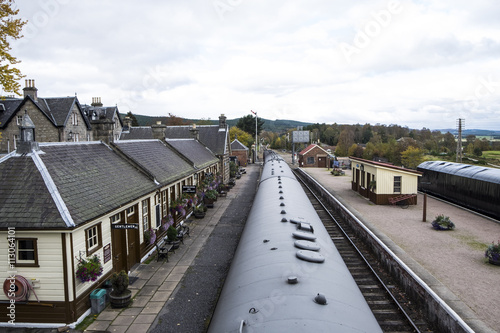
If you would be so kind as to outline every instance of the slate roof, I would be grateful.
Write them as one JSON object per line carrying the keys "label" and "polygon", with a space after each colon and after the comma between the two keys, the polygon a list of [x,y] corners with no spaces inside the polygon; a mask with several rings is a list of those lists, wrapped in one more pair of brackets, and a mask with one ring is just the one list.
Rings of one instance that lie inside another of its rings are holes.
{"label": "slate roof", "polygon": [[72,223],[77,225],[99,217],[127,203],[137,199],[155,190],[158,186],[146,174],[142,173],[102,142],[82,142],[78,143],[54,143],[40,144],[41,152],[22,155],[11,154],[0,160],[0,180],[2,185],[0,189],[0,227],[15,226],[21,228],[71,228]]}
{"label": "slate roof", "polygon": [[7,126],[7,125],[15,113],[29,100],[33,102],[54,126],[59,127],[65,126],[70,118],[72,109],[75,104],[80,110],[88,129],[90,129],[90,123],[83,113],[77,97],[42,98],[38,97],[36,102],[29,96],[27,96],[23,99],[8,99],[0,102],[0,103],[7,107],[5,111],[0,111],[0,128]]}
{"label": "slate roof", "polygon": [[[227,153],[226,149],[227,149],[226,145],[228,132],[224,129],[220,129],[219,125],[197,125],[196,129],[199,130],[199,141],[209,148],[213,152],[217,155],[223,155]],[[165,137],[170,139],[189,138],[193,138],[192,134],[190,130],[193,127],[188,125],[186,126],[167,126],[165,130]]]}
{"label": "slate roof", "polygon": [[5,128],[7,125],[10,119],[15,112],[19,107],[23,101],[22,99],[7,99],[3,100],[0,100],[0,128]]}
{"label": "slate roof", "polygon": [[50,193],[49,192],[41,175],[34,163],[31,156],[22,156],[18,155],[6,159],[0,163],[0,227],[4,228],[11,227],[20,228],[27,227],[38,228],[65,227],[66,225],[61,216]]}
{"label": "slate roof", "polygon": [[242,143],[238,140],[236,139],[231,142],[231,150],[234,151],[249,150],[249,148],[247,147]]}
{"label": "slate roof", "polygon": [[171,146],[190,161],[191,161],[195,168],[199,169],[207,167],[213,164],[218,162],[218,158],[206,147],[198,141],[194,139],[166,139],[167,144]]}
{"label": "slate roof", "polygon": [[151,174],[160,185],[164,185],[185,177],[194,173],[195,169],[192,164],[188,162],[188,160],[166,145],[159,140],[120,140],[111,144],[118,149],[128,158]]}
{"label": "slate roof", "polygon": [[139,127],[130,127],[128,131],[123,130],[120,136],[120,140],[128,140],[153,139],[152,128],[148,126]]}
{"label": "slate roof", "polygon": [[81,105],[83,111],[88,120],[90,121],[94,120],[93,119],[94,112],[98,120],[101,119],[106,119],[112,121],[114,121],[113,117],[116,114],[119,120],[121,125],[123,126],[123,125],[122,121],[120,116],[119,118],[119,112],[117,107],[116,106],[106,107],[93,106],[84,104],[85,105]]}

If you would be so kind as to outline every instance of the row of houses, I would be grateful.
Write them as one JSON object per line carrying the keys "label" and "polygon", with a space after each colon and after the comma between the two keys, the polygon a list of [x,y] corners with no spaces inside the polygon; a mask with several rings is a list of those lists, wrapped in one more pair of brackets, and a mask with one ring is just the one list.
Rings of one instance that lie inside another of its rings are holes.
{"label": "row of houses", "polygon": [[[15,290],[15,323],[33,323],[51,325],[74,324],[90,313],[90,293],[104,283],[114,272],[130,269],[147,258],[155,249],[145,236],[145,231],[152,230],[158,239],[166,235],[163,225],[171,213],[178,224],[187,216],[172,212],[173,205],[180,200],[187,185],[196,186],[216,174],[224,184],[228,180],[231,148],[226,118],[221,114],[218,125],[190,126],[167,126],[159,124],[148,127],[132,127],[128,124],[122,124],[117,108],[104,108],[97,97],[90,106],[81,106],[76,97],[58,98],[37,98],[33,81],[28,81],[24,98],[1,100],[0,117],[3,125],[1,146],[6,152],[0,159],[0,237],[9,241],[0,243],[0,281],[3,281],[4,292],[0,294],[0,325],[9,326],[12,319],[12,297],[8,297],[9,291]],[[102,264],[103,272],[96,281],[82,282],[76,275],[79,261],[97,256]]]}

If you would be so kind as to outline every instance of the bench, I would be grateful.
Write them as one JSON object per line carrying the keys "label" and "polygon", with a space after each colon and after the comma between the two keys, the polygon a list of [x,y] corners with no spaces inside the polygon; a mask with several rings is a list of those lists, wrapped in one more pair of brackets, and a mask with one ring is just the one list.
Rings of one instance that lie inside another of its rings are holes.
{"label": "bench", "polygon": [[168,254],[170,251],[174,251],[175,252],[173,249],[173,244],[168,244],[165,240],[165,238],[155,244],[157,251],[157,261],[159,261],[161,259],[167,259],[167,263],[169,261],[168,258]]}
{"label": "bench", "polygon": [[218,195],[221,197],[226,197],[227,195],[227,191],[221,188],[219,188],[218,191]]}
{"label": "bench", "polygon": [[179,239],[184,245],[183,240],[186,235],[189,236],[189,227],[185,225],[182,224],[177,227],[178,232],[177,237],[178,241]]}

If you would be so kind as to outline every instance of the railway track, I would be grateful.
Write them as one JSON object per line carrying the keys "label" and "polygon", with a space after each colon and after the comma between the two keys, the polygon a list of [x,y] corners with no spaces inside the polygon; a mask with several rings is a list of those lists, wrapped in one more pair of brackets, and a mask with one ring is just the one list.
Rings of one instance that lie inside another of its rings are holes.
{"label": "railway track", "polygon": [[316,195],[304,182],[300,175],[295,173],[302,185],[310,200],[324,224],[334,243],[375,316],[379,324],[384,332],[432,332],[431,328],[419,310],[415,308],[409,299],[393,281],[388,273],[383,270],[377,260],[363,243],[357,239],[351,227],[334,212],[326,207]]}

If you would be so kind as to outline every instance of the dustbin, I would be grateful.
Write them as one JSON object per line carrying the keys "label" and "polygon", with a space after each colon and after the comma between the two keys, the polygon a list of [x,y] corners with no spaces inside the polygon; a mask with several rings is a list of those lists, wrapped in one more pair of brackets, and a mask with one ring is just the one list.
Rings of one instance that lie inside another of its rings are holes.
{"label": "dustbin", "polygon": [[91,310],[92,314],[98,314],[103,311],[106,305],[106,290],[104,289],[96,289],[90,294],[91,306]]}

